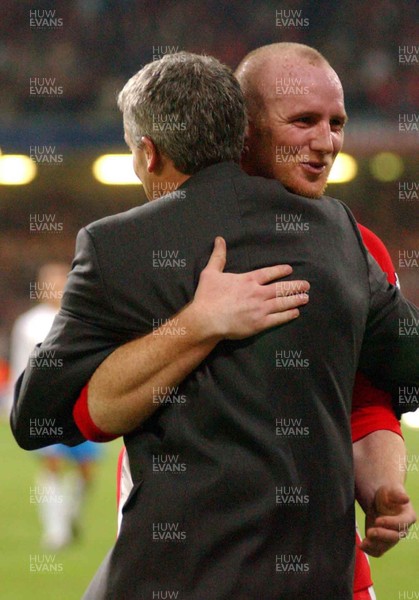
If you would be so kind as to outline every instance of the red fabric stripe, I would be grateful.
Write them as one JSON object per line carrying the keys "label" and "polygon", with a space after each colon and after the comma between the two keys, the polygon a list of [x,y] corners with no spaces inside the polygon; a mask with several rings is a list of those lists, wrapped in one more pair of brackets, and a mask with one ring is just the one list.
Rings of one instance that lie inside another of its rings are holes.
{"label": "red fabric stripe", "polygon": [[82,389],[73,409],[73,417],[76,424],[83,436],[88,440],[96,442],[107,442],[117,438],[119,435],[112,435],[105,432],[98,428],[93,421],[89,413],[88,406],[88,384]]}
{"label": "red fabric stripe", "polygon": [[[373,585],[372,583],[370,567],[367,557],[363,551],[358,546],[362,541],[357,531],[356,534],[356,548],[354,582],[354,600],[360,600],[364,597],[362,594],[367,592],[368,588]],[[369,594],[365,598],[370,598]]]}

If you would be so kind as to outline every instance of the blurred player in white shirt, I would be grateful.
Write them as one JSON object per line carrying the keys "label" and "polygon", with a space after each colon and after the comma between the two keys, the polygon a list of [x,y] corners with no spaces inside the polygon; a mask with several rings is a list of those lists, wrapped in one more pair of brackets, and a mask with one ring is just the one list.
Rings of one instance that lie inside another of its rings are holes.
{"label": "blurred player in white shirt", "polygon": [[[69,544],[78,533],[81,510],[86,491],[92,480],[94,465],[100,452],[98,444],[87,442],[76,447],[69,447],[61,444],[48,447],[36,452],[41,462],[41,468],[36,480],[36,484],[31,490],[31,502],[38,504],[40,518],[43,530],[41,543],[46,549],[57,550]],[[13,384],[26,367],[31,354],[36,344],[42,342],[48,333],[59,309],[70,265],[62,263],[48,263],[40,268],[37,281],[30,289],[31,299],[38,300],[39,304],[23,314],[16,321],[12,329],[10,352],[11,384]],[[45,368],[59,368],[51,357],[46,359]],[[12,390],[9,399],[9,409],[12,403]]]}

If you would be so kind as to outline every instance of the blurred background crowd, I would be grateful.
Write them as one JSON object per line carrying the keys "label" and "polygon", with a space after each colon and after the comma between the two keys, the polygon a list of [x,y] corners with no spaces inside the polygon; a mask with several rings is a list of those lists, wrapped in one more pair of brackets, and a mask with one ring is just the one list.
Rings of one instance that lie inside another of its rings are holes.
{"label": "blurred background crowd", "polygon": [[[115,116],[114,109],[115,90],[143,64],[153,59],[153,50],[167,46],[215,55],[234,68],[248,50],[282,38],[315,46],[328,57],[342,79],[350,112],[384,116],[392,115],[393,111],[409,111],[419,104],[419,88],[416,70],[407,68],[401,69],[397,60],[400,46],[413,44],[417,36],[417,5],[414,1],[376,0],[369,2],[330,2],[326,0],[294,0],[286,2],[267,0],[232,0],[228,2],[191,0],[184,2],[161,0],[47,0],[40,2],[2,0],[0,58],[0,72],[2,79],[1,111],[10,122],[25,116],[30,118],[47,110],[51,114],[89,116],[99,120]],[[35,101],[28,96],[28,80],[35,74],[56,77],[66,91],[62,101],[51,106],[46,99],[39,98]],[[43,11],[56,10],[56,17],[63,19],[63,26],[42,34],[29,26],[29,9]],[[276,26],[276,11],[299,16],[307,25],[288,27]]]}

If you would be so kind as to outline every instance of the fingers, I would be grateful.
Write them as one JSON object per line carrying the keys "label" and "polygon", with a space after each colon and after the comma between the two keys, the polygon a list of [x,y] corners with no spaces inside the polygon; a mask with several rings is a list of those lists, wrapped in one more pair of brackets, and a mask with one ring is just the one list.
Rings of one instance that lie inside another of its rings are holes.
{"label": "fingers", "polygon": [[302,280],[297,280],[293,281],[279,282],[264,287],[270,288],[275,291],[275,297],[291,297],[295,295],[304,294],[309,291],[310,285],[308,281]]}
{"label": "fingers", "polygon": [[[308,293],[310,289],[310,284],[304,280],[297,280],[293,281],[290,281],[278,283],[278,282],[263,286],[260,286],[259,291],[262,297],[267,301],[276,300],[276,302],[272,304],[273,310],[269,310],[268,312],[273,312],[299,306],[308,302]],[[289,302],[285,302],[285,299],[289,299]]]}
{"label": "fingers", "polygon": [[[380,529],[397,531],[400,534],[407,532],[409,527],[415,523],[416,519],[414,513],[412,517],[404,517],[401,522],[400,517],[379,517],[374,521],[372,529]],[[400,536],[404,537],[403,535]]]}
{"label": "fingers", "polygon": [[402,495],[399,500],[403,499],[403,503],[398,504],[398,510],[393,512],[393,516],[385,512],[375,518],[372,524],[375,527],[382,527],[387,529],[391,529],[399,531],[405,530],[416,522],[416,515],[413,506],[409,500],[405,503]]}
{"label": "fingers", "polygon": [[399,531],[380,527],[372,527],[367,530],[366,535],[366,539],[377,544],[394,544],[398,542],[401,538],[406,536],[403,531],[401,536]]}
{"label": "fingers", "polygon": [[264,326],[259,330],[261,331],[277,326],[283,325],[299,317],[300,313],[298,309],[294,308],[286,311],[272,313],[267,315],[264,320]]}
{"label": "fingers", "polygon": [[293,281],[277,282],[266,285],[259,285],[259,291],[261,295],[266,301],[274,298],[295,298],[299,296],[307,296],[310,289],[310,285],[308,281],[304,280],[291,280]]}
{"label": "fingers", "polygon": [[382,515],[397,515],[401,513],[405,507],[411,500],[405,491],[404,486],[400,485],[400,486],[390,488],[385,486],[383,486],[377,491],[375,501],[375,510]]}
{"label": "fingers", "polygon": [[309,296],[304,293],[301,294],[288,296],[277,298],[273,298],[264,302],[263,305],[264,317],[259,323],[258,330],[259,332],[276,326],[283,325],[299,317],[300,313],[297,307],[305,305],[309,300]]}
{"label": "fingers", "polygon": [[402,519],[399,515],[391,517],[392,516],[385,516],[379,517],[375,520],[374,525],[378,527],[400,531],[404,528],[409,527],[416,522],[416,516],[413,510],[403,515]]}
{"label": "fingers", "polygon": [[309,300],[309,296],[305,292],[300,294],[277,298],[270,299],[264,303],[264,309],[266,312],[266,314],[270,314],[281,313],[298,307],[307,304]]}
{"label": "fingers", "polygon": [[405,491],[403,486],[400,486],[400,488],[390,488],[385,491],[385,503],[388,505],[401,505],[409,503],[409,497]]}
{"label": "fingers", "polygon": [[361,550],[374,557],[380,557],[387,551],[396,545],[399,541],[401,536],[397,532],[379,528],[372,528],[367,531],[367,535],[360,545]]}
{"label": "fingers", "polygon": [[267,267],[253,271],[252,273],[258,283],[262,285],[291,274],[292,272],[292,267],[289,265],[275,265],[277,266]]}
{"label": "fingers", "polygon": [[360,546],[360,548],[372,556],[379,557],[399,542],[403,538],[407,537],[409,533],[409,527],[416,522],[416,514],[403,485],[391,487],[383,486],[376,492],[375,509],[379,508],[379,515],[371,519],[366,531],[366,537]]}
{"label": "fingers", "polygon": [[226,243],[223,237],[217,236],[214,242],[214,246],[213,250],[206,267],[208,269],[214,269],[220,272],[224,270],[226,262]]}

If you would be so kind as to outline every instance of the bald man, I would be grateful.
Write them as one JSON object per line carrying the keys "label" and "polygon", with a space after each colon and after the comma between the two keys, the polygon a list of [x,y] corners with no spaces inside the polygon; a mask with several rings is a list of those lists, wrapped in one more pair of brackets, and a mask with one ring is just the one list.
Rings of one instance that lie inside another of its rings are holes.
{"label": "bald man", "polygon": [[317,51],[307,46],[286,43],[265,46],[249,54],[239,65],[236,74],[245,96],[249,122],[241,166],[250,174],[279,179],[287,189],[310,198],[319,198],[325,191],[329,174],[334,161],[343,144],[343,129],[347,120],[342,86],[336,73]]}
{"label": "bald man", "polygon": [[[317,50],[301,44],[279,43],[262,47],[248,54],[237,68],[236,75],[244,92],[249,121],[242,161],[242,166],[248,174],[277,179],[291,192],[315,199],[323,195],[334,160],[342,148],[347,117],[342,86],[338,76],[327,61]],[[374,387],[359,373],[354,391],[352,422],[357,498],[365,512],[367,536],[361,547],[373,556],[378,556],[399,541],[399,531],[415,522],[414,510],[404,490],[404,474],[399,467],[405,456],[405,449],[398,420],[391,408],[391,398]],[[396,284],[394,269],[385,246],[372,232],[360,226],[364,242],[384,270],[388,272],[389,282]],[[368,564],[364,555],[358,550],[355,574],[354,598],[358,600],[373,598]]]}

